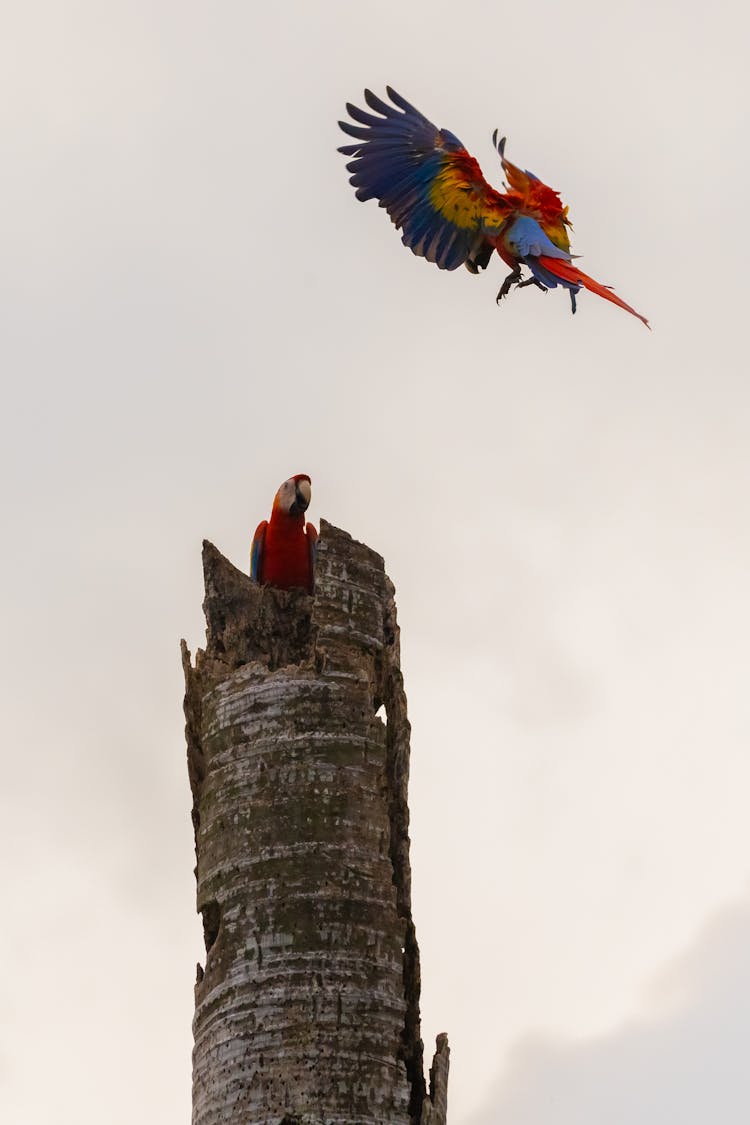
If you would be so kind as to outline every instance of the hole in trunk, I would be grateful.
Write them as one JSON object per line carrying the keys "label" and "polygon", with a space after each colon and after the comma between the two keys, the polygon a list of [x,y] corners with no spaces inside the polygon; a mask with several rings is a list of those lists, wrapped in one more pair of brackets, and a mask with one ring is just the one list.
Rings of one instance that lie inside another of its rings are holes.
{"label": "hole in trunk", "polygon": [[204,938],[206,953],[210,953],[212,947],[217,939],[221,921],[221,914],[219,905],[214,899],[201,908],[201,913],[203,922]]}

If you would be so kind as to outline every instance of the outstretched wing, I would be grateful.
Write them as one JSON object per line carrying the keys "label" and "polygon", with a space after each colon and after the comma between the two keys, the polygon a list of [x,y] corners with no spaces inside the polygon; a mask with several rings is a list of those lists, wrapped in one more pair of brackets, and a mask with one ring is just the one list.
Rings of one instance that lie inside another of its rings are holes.
{"label": "outstretched wing", "polygon": [[263,567],[266,532],[268,525],[268,521],[264,520],[258,525],[253,538],[250,557],[250,575],[257,583],[262,583],[263,579]]}
{"label": "outstretched wing", "polygon": [[451,271],[465,263],[472,269],[486,265],[499,232],[513,209],[508,197],[494,190],[485,180],[477,162],[451,132],[439,129],[390,87],[385,88],[392,104],[388,104],[366,89],[363,96],[374,114],[347,103],[347,111],[357,124],[338,122],[342,130],[358,142],[338,149],[345,155],[355,157],[347,166],[358,200],[377,199],[402,234],[402,241],[413,253]]}

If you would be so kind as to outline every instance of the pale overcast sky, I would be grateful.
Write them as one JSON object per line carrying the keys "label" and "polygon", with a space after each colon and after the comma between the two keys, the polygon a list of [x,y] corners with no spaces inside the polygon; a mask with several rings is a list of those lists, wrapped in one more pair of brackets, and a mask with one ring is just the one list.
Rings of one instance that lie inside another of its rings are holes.
{"label": "pale overcast sky", "polygon": [[[194,887],[178,642],[202,643],[200,542],[208,536],[239,566],[282,478],[301,471],[313,477],[312,520],[324,516],[381,552],[396,586],[413,735],[411,795],[415,915],[422,952],[424,1038],[446,1029],[451,1041],[450,1121],[457,1125],[694,1125],[748,1121],[750,1092],[742,1056],[750,1028],[747,952],[750,929],[750,708],[748,262],[741,225],[748,167],[747,5],[647,0],[621,4],[300,3],[30,0],[6,10],[0,42],[0,177],[3,573],[3,925],[0,929],[0,1118],[15,1125],[183,1125],[189,1119],[192,986],[202,944]],[[509,158],[543,176],[568,202],[582,267],[652,319],[653,330],[588,293],[572,318],[566,294],[525,290],[494,306],[506,268],[497,258],[483,277],[443,273],[406,251],[380,209],[356,203],[337,149],[343,104],[388,83],[464,141],[497,187],[503,179],[490,133],[507,133]]]}

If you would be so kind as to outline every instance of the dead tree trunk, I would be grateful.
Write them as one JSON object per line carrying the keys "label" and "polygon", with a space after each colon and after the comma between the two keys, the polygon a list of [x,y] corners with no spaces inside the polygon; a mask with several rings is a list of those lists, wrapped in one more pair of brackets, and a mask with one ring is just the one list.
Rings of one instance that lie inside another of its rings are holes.
{"label": "dead tree trunk", "polygon": [[[207,965],[198,968],[193,1055],[193,1125],[280,1125],[303,1121],[339,1125],[444,1125],[448,1059],[447,1039],[440,1035],[428,1093],[425,1086],[419,1010],[419,954],[411,914],[408,821],[409,727],[399,661],[399,636],[392,588],[379,555],[323,521],[318,549],[315,596],[257,586],[208,543],[204,543],[207,643],[193,665],[184,642],[186,732],[196,845],[197,906],[203,918]],[[376,715],[382,704],[387,722]]]}

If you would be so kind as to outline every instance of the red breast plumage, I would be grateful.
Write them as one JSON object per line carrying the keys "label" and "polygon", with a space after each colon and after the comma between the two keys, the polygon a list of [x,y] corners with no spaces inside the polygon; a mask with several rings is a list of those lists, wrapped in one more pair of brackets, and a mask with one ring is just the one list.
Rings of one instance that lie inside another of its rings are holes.
{"label": "red breast plumage", "polygon": [[314,579],[314,555],[317,532],[313,525],[305,522],[305,513],[310,503],[311,493],[310,477],[305,474],[298,474],[283,482],[275,496],[270,520],[261,522],[256,530],[251,550],[251,576],[261,584],[269,584],[284,589],[301,588],[312,594]]}

